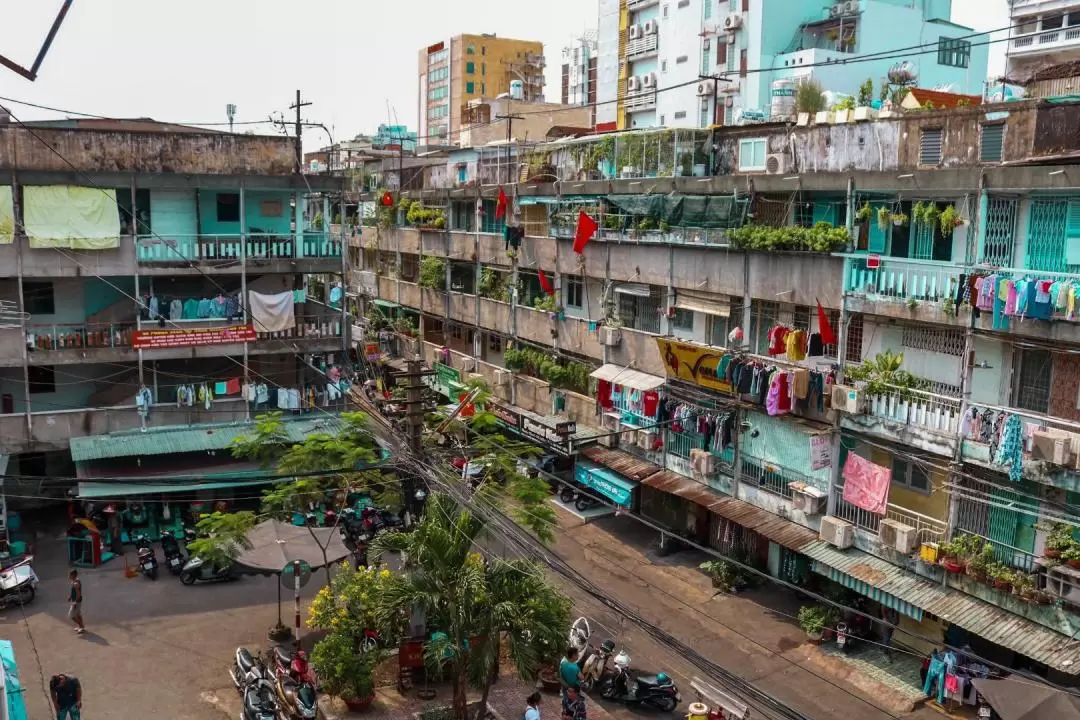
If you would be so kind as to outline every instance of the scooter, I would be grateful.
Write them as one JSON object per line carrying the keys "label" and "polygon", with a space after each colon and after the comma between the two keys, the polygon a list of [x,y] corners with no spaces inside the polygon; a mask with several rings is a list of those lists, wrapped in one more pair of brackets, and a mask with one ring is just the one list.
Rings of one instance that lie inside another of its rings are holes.
{"label": "scooter", "polygon": [[281,646],[274,646],[272,653],[274,663],[275,685],[283,713],[296,720],[306,720],[317,717],[317,702],[316,681],[305,652],[301,650],[294,653]]}
{"label": "scooter", "polygon": [[244,686],[242,693],[243,699],[241,720],[277,720],[279,716],[279,705],[276,695],[274,686],[268,679],[260,678]]}
{"label": "scooter", "polygon": [[0,572],[0,606],[5,606],[13,604],[21,606],[29,603],[35,598],[37,585],[39,580],[32,566],[33,556],[27,556],[22,560]]}
{"label": "scooter", "polygon": [[623,650],[617,654],[613,661],[615,672],[604,676],[599,685],[599,691],[602,698],[612,701],[618,701],[628,705],[633,704],[647,705],[664,712],[673,712],[681,700],[681,695],[673,680],[665,674],[631,676],[630,671],[631,657]]}
{"label": "scooter", "polygon": [[243,692],[246,687],[257,681],[266,679],[266,673],[261,658],[253,656],[246,648],[238,647],[235,652],[234,663],[228,671],[238,692]]}
{"label": "scooter", "polygon": [[291,678],[298,683],[309,683],[313,686],[317,685],[314,673],[307,659],[306,651],[299,650],[295,653],[280,645],[275,645],[271,652],[274,674],[277,677]]}
{"label": "scooter", "polygon": [[216,568],[205,562],[202,558],[191,557],[184,565],[180,573],[180,581],[185,585],[193,585],[198,582],[215,582],[232,580],[236,577],[231,566],[223,568]]}
{"label": "scooter", "polygon": [[161,541],[165,563],[170,573],[178,576],[184,567],[184,557],[178,541],[170,531],[163,531]]}
{"label": "scooter", "polygon": [[139,566],[144,576],[152,580],[156,580],[158,572],[158,564],[155,552],[149,539],[144,535],[138,535],[135,540],[135,544],[137,549]]}
{"label": "scooter", "polygon": [[604,641],[599,648],[593,646],[588,642],[592,632],[586,617],[580,617],[572,624],[569,636],[569,646],[577,650],[579,654],[578,663],[582,677],[581,688],[587,692],[591,690],[602,678],[607,670],[607,660],[613,654],[615,647],[613,640],[609,639]]}
{"label": "scooter", "polygon": [[359,539],[364,542],[371,540],[380,532],[397,529],[403,524],[399,516],[389,511],[371,506],[361,510],[360,515],[362,524]]}

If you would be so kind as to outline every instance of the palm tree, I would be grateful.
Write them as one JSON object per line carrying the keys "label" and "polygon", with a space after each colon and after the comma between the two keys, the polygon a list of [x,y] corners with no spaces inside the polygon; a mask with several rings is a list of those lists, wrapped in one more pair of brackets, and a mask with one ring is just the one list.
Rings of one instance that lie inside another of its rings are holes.
{"label": "palm tree", "polygon": [[519,675],[525,679],[535,678],[546,658],[547,649],[558,645],[570,622],[570,601],[544,579],[540,567],[522,560],[484,559],[477,544],[484,538],[484,522],[447,496],[436,494],[429,498],[424,517],[411,534],[382,535],[369,548],[377,555],[388,550],[403,552],[406,561],[404,572],[392,578],[376,601],[374,612],[380,625],[403,629],[404,619],[414,612],[421,611],[429,628],[438,631],[424,643],[427,664],[448,673],[452,686],[452,716],[457,720],[467,720],[466,690],[470,684],[483,690],[484,707],[497,671],[501,636],[507,636],[509,654]]}

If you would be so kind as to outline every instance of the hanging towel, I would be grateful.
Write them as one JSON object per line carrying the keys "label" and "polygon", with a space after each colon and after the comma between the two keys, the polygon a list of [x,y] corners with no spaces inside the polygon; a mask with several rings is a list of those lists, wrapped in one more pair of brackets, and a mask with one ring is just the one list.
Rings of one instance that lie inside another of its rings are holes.
{"label": "hanging towel", "polygon": [[270,295],[249,291],[249,310],[256,332],[281,332],[295,327],[294,300],[293,292],[289,291]]}
{"label": "hanging towel", "polygon": [[223,381],[220,381],[215,383],[213,391],[215,395],[221,396],[227,394],[227,383]]}
{"label": "hanging towel", "polygon": [[891,469],[883,467],[861,457],[853,452],[849,452],[843,468],[844,485],[842,498],[847,502],[881,516],[886,513],[887,501],[891,479]]}
{"label": "hanging towel", "polygon": [[234,395],[241,392],[241,381],[237,378],[226,381],[225,386],[225,391],[217,393],[219,395]]}

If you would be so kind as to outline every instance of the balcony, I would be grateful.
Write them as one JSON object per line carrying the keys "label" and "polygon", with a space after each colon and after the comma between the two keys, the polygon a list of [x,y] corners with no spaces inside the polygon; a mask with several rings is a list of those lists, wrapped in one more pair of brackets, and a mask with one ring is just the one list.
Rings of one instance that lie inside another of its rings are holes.
{"label": "balcony", "polygon": [[843,487],[834,485],[832,491],[835,508],[833,515],[853,524],[859,529],[872,536],[871,544],[875,543],[881,520],[885,517],[915,528],[917,541],[944,541],[948,528],[947,522],[908,509],[892,503],[888,503],[885,516],[881,516],[849,503],[843,497]]}
{"label": "balcony", "polygon": [[852,310],[900,318],[923,320],[951,324],[963,322],[964,318],[957,319],[957,312],[943,313],[941,303],[955,299],[961,276],[965,271],[962,266],[948,262],[872,256],[878,267],[869,267],[867,255],[846,255],[843,290],[844,294],[862,301],[853,303]]}
{"label": "balcony", "polygon": [[1080,47],[1080,27],[1068,27],[1017,35],[1009,40],[1008,53],[1011,56],[1037,55],[1055,51],[1076,49]]}
{"label": "balcony", "polygon": [[955,452],[961,425],[961,399],[922,391],[897,388],[891,392],[869,397],[865,414],[856,415],[842,414],[841,419],[842,426],[926,451],[949,457]]}
{"label": "balcony", "polygon": [[298,234],[248,234],[246,248],[242,244],[241,235],[141,235],[136,238],[136,258],[139,265],[188,266],[194,263],[235,263],[244,258],[248,261],[268,260],[327,259],[339,259],[341,255],[341,239],[326,232],[306,232]]}
{"label": "balcony", "polygon": [[280,332],[256,332],[257,341],[274,340],[287,340],[292,341],[299,340],[314,341],[330,339],[338,339],[342,338],[343,322],[340,315],[335,316],[328,313],[323,315],[296,316],[296,326]]}
{"label": "balcony", "polygon": [[627,59],[633,60],[642,59],[656,54],[658,50],[658,35],[654,32],[628,40],[626,54]]}
{"label": "balcony", "polygon": [[[114,350],[119,349],[130,351],[136,324],[132,321],[124,323],[100,324],[85,323],[59,324],[27,324],[24,337],[28,350],[29,363],[35,365],[85,363],[123,359]],[[0,335],[3,360],[0,364],[21,364],[21,350],[13,345],[17,334],[12,332]],[[128,352],[118,353],[126,357]]]}
{"label": "balcony", "polygon": [[633,93],[629,93],[625,96],[624,105],[626,111],[631,112],[649,110],[654,109],[656,105],[656,92],[654,88],[649,90]]}
{"label": "balcony", "polygon": [[[1015,480],[1025,479],[1073,491],[1080,490],[1080,423],[1070,421],[1018,408],[972,403],[970,408],[974,415],[973,422],[965,423],[961,437],[962,456],[965,461],[990,468]],[[1021,466],[1019,474],[1013,468],[1012,458],[1002,453],[1002,437],[1009,432],[1008,424],[1013,416],[1019,418],[1021,437]],[[999,419],[1003,416],[1007,419],[999,424]]]}

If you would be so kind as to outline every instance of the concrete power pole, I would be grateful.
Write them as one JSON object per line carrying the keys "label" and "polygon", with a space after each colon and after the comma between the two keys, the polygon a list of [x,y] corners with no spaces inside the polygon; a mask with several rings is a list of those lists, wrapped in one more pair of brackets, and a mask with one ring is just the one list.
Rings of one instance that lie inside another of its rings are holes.
{"label": "concrete power pole", "polygon": [[302,129],[301,108],[311,106],[312,102],[301,102],[301,90],[296,91],[296,102],[288,107],[295,110],[295,131],[294,129],[295,156],[294,171],[298,174],[302,172],[303,157],[302,146]]}

